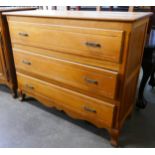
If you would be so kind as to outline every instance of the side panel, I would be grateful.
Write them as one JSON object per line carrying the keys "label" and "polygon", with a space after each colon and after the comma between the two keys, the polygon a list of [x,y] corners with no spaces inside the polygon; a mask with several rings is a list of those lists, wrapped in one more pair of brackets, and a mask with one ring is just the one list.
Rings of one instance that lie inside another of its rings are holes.
{"label": "side panel", "polygon": [[0,15],[1,37],[0,44],[1,44],[0,48],[2,49],[0,49],[1,55],[1,60],[3,67],[3,71],[4,79],[3,83],[7,85],[7,86],[13,90],[15,90],[17,87],[16,75],[15,70],[14,62],[13,57],[11,44],[9,32],[7,21],[5,16]]}
{"label": "side panel", "polygon": [[3,46],[2,33],[2,20],[1,22],[2,19],[0,14],[0,83],[4,83],[5,81],[5,74],[4,70],[5,66],[4,61],[4,54],[3,51],[4,53],[3,49],[4,51]]}
{"label": "side panel", "polygon": [[122,99],[121,104],[119,115],[119,120],[121,121],[121,125],[123,123],[126,118],[130,113],[135,103],[136,94],[137,88],[137,83],[139,75],[140,67],[141,69],[141,64],[143,53],[145,42],[146,35],[148,23],[148,19],[143,22],[141,20],[141,23],[137,23],[137,26],[133,25],[133,29],[130,34],[130,38],[128,51],[127,58],[125,76],[125,81],[123,89]]}
{"label": "side panel", "polygon": [[4,82],[5,76],[4,76],[3,63],[3,57],[2,53],[1,42],[0,44],[0,84],[3,80]]}

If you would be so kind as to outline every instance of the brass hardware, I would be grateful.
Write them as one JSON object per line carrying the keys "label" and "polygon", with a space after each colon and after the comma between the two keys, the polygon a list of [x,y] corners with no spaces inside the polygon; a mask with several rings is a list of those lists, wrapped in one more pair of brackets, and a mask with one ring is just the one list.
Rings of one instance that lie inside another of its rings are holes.
{"label": "brass hardware", "polygon": [[26,86],[25,84],[26,88],[33,90],[34,90],[34,87],[30,85],[26,84]]}
{"label": "brass hardware", "polygon": [[87,77],[84,78],[87,83],[96,84],[97,86],[98,82],[99,81],[91,79]]}
{"label": "brass hardware", "polygon": [[97,110],[91,109],[88,107],[84,106],[84,110],[88,112],[94,113],[98,113],[95,111]]}
{"label": "brass hardware", "polygon": [[101,45],[98,43],[90,42],[86,42],[85,45],[91,47],[97,48],[101,48]]}
{"label": "brass hardware", "polygon": [[24,60],[21,62],[27,65],[31,65],[31,62]]}
{"label": "brass hardware", "polygon": [[28,37],[29,35],[28,34],[23,32],[19,32],[20,37],[21,36]]}

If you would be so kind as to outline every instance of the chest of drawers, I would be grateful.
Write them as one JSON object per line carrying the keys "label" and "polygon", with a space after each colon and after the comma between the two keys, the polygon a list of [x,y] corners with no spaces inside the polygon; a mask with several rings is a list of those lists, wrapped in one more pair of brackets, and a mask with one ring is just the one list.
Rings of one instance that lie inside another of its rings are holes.
{"label": "chest of drawers", "polygon": [[0,8],[0,84],[4,84],[8,86],[12,91],[13,98],[14,97],[16,97],[17,84],[16,79],[15,71],[11,46],[9,35],[7,22],[5,16],[2,16],[2,13],[5,12],[19,11],[28,10],[33,10],[37,8],[26,8],[28,7],[23,8],[19,8],[13,7],[14,8],[7,7],[9,8],[1,7]]}
{"label": "chest of drawers", "polygon": [[118,143],[118,139],[122,125],[126,119],[131,113],[134,105],[137,82],[143,51],[143,50],[149,17],[152,13],[125,13],[123,14],[118,12],[114,13],[110,12],[72,12],[27,11],[29,12],[6,13],[11,39],[16,70],[18,83],[18,90],[22,98],[26,95],[36,98],[48,107],[55,107],[58,109],[63,110],[72,117],[78,119],[86,120],[94,124],[98,127],[107,129],[111,136],[111,144],[116,146]]}

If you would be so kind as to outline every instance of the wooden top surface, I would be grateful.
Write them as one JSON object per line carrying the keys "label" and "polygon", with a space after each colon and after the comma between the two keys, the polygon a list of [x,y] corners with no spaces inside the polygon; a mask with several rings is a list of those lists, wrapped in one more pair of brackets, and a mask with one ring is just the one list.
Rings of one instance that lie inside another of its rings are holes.
{"label": "wooden top surface", "polygon": [[77,19],[85,19],[98,20],[102,20],[119,21],[135,21],[152,15],[152,13],[150,12],[120,12],[102,11],[103,12],[95,11],[55,11],[51,10],[49,11],[36,10],[32,11],[26,11],[14,12],[10,12],[2,13],[6,15],[24,16],[41,17],[62,18]]}
{"label": "wooden top surface", "polygon": [[33,7],[0,7],[0,13],[5,12],[17,11],[28,10],[33,10],[37,8]]}

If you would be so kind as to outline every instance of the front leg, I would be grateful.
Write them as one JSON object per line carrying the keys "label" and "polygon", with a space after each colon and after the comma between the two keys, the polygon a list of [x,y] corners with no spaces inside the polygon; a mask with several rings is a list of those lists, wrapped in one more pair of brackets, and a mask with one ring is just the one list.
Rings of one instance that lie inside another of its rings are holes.
{"label": "front leg", "polygon": [[18,94],[17,96],[17,90],[16,89],[12,89],[12,96],[13,98],[17,98]]}
{"label": "front leg", "polygon": [[22,90],[19,90],[19,99],[21,102],[25,100],[26,94],[24,94]]}
{"label": "front leg", "polygon": [[118,129],[109,129],[108,132],[109,130],[110,138],[111,138],[110,141],[111,145],[115,147],[118,147],[119,145],[119,140],[120,130]]}

